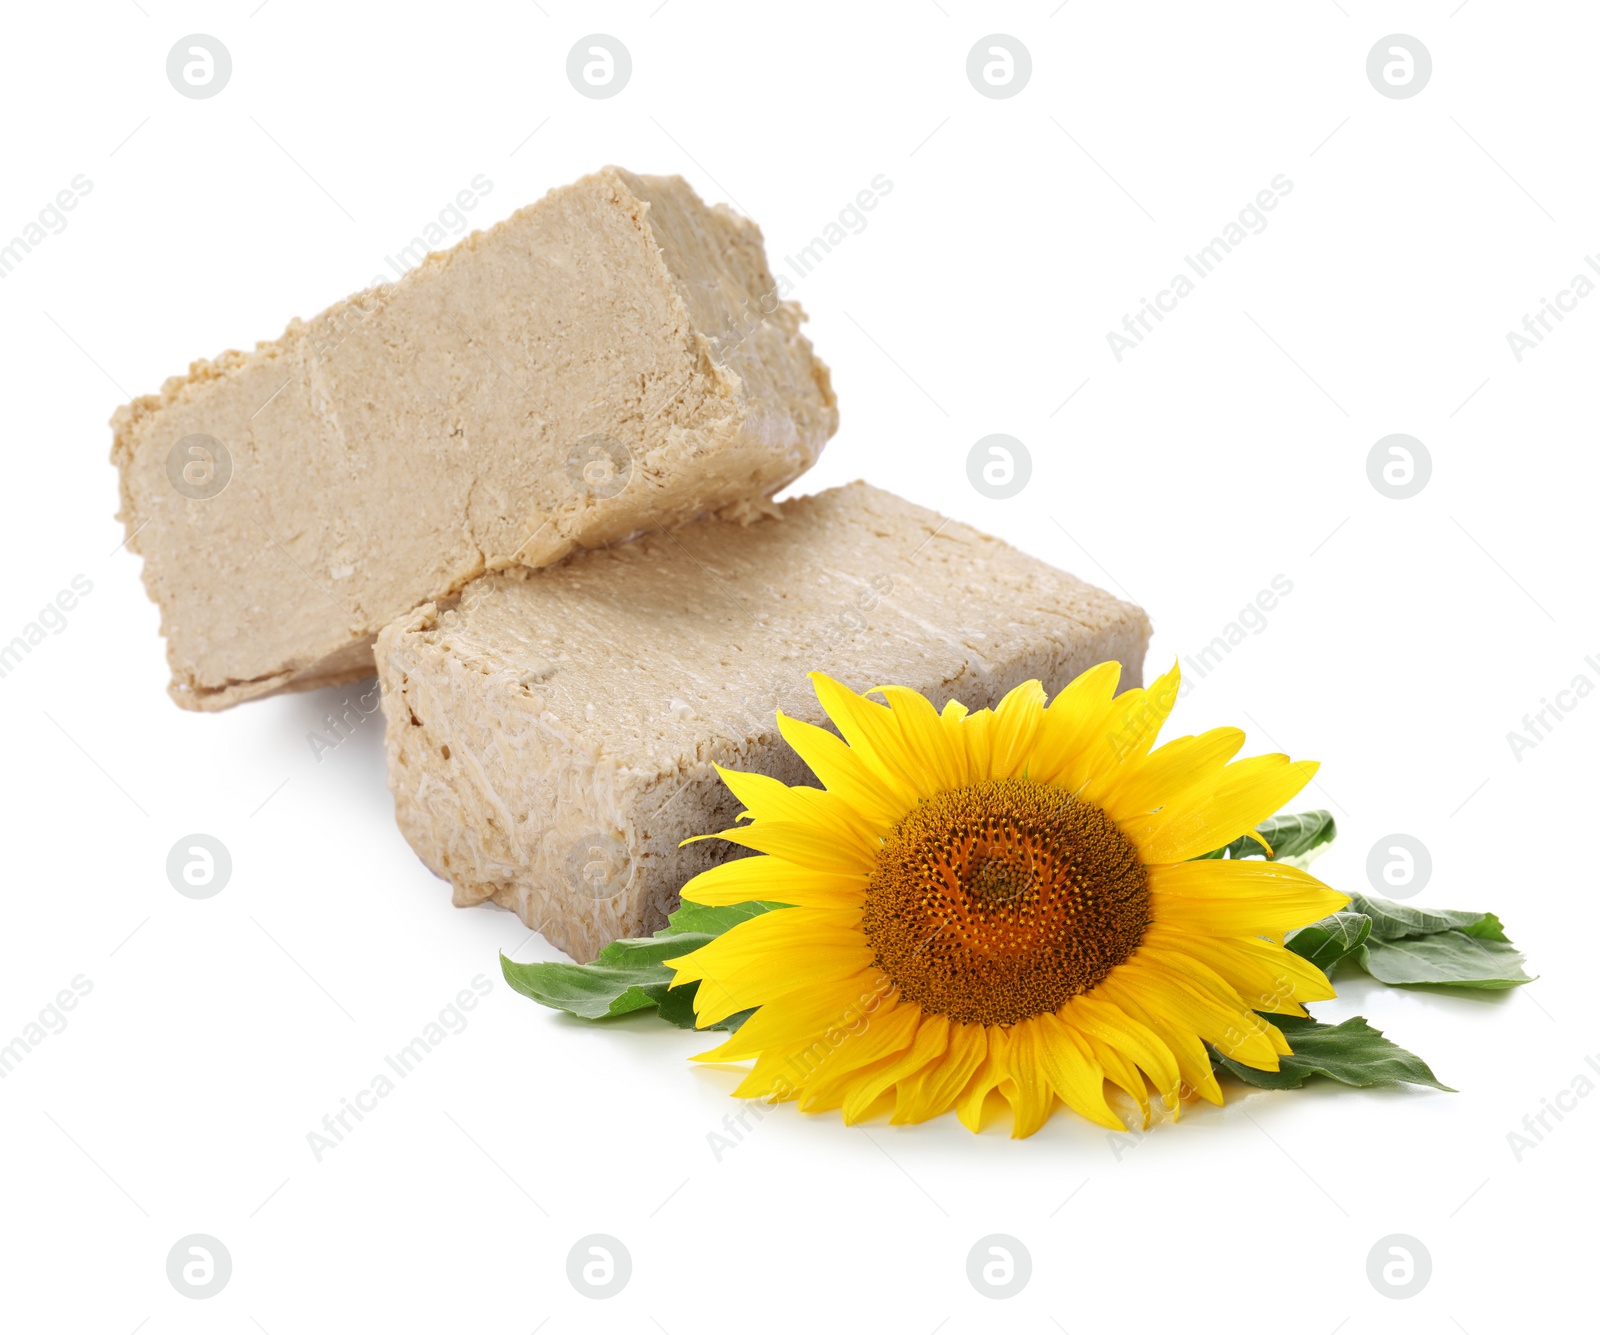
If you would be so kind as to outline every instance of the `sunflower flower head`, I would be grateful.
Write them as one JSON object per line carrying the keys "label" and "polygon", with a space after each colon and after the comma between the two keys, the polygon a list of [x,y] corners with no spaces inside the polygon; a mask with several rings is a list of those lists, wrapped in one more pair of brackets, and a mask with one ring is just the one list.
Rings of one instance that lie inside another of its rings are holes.
{"label": "sunflower flower head", "polygon": [[1060,1102],[1102,1127],[1127,1129],[1106,1098],[1107,1081],[1131,1097],[1148,1126],[1152,1090],[1176,1116],[1188,1094],[1222,1102],[1206,1044],[1242,1065],[1273,1071],[1290,1046],[1265,1014],[1306,1015],[1302,1003],[1335,995],[1321,970],[1283,947],[1283,934],[1342,908],[1349,900],[1300,869],[1279,862],[1197,858],[1252,831],[1306,785],[1317,766],[1278,754],[1235,760],[1245,734],[1229,727],[1153,745],[1179,693],[1177,666],[1149,688],[1116,692],[1119,666],[1109,662],[1086,671],[1049,702],[1039,681],[1018,685],[995,708],[970,712],[953,700],[940,711],[916,691],[890,685],[861,697],[820,672],[811,675],[820,703],[840,734],[779,715],[779,730],[823,785],[790,787],[763,775],[721,771],[744,810],[736,827],[714,836],[754,851],[689,880],[682,897],[709,906],[765,900],[788,906],[748,919],[672,965],[675,986],[697,980],[696,1017],[702,1027],[757,1007],[731,1038],[699,1060],[755,1063],[735,1095],[797,1101],[804,1111],[841,1109],[847,1122],[890,1108],[893,1123],[919,1122],[953,1109],[976,1132],[991,1092],[1011,1104],[1014,1136],[1032,1135]]}

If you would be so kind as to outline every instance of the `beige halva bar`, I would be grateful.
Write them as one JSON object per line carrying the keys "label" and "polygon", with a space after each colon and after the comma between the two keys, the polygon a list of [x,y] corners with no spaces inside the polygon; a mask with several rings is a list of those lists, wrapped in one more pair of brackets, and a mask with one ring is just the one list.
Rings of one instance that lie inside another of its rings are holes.
{"label": "beige halva bar", "polygon": [[1012,686],[1035,677],[1052,693],[1098,661],[1119,660],[1125,685],[1138,684],[1150,628],[1144,612],[994,539],[860,483],[788,502],[749,526],[707,522],[572,556],[557,567],[490,574],[467,585],[453,605],[427,605],[386,628],[377,641],[390,781],[402,831],[428,866],[452,882],[458,905],[495,900],[582,961],[615,939],[660,928],[686,879],[733,851],[714,840],[679,847],[685,837],[728,828],[740,811],[713,766],[755,769],[790,783],[815,782],[777,734],[775,711],[823,725],[806,672],[822,669],[858,691],[891,682],[976,708],[994,704]]}
{"label": "beige halva bar", "polygon": [[484,572],[546,565],[572,553],[714,514],[747,521],[770,506],[766,499],[812,464],[838,422],[828,374],[800,332],[800,308],[778,300],[757,226],[721,207],[707,207],[679,177],[640,177],[612,167],[561,189],[386,284],[292,325],[279,340],[204,362],[116,412],[114,445],[128,545],[144,556],[144,581],[161,614],[176,701],[206,711],[277,691],[340,683],[370,674],[376,632],[424,603],[452,598]]}

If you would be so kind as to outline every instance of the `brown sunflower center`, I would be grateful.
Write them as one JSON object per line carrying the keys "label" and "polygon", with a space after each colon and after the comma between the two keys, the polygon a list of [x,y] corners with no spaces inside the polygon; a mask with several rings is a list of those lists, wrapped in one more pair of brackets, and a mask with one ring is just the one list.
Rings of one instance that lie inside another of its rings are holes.
{"label": "brown sunflower center", "polygon": [[863,925],[880,966],[909,1001],[961,1023],[1012,1024],[1030,1016],[1059,1009],[1069,997],[1087,991],[1133,953],[1150,922],[1148,879],[1135,847],[1104,812],[1058,788],[1020,779],[988,780],[924,800],[888,836],[867,889]]}

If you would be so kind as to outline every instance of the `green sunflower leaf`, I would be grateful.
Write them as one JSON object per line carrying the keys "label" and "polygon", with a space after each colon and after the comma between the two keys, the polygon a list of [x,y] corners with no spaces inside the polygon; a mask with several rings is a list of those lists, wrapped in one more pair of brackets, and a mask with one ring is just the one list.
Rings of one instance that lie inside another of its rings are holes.
{"label": "green sunflower leaf", "polygon": [[1524,969],[1525,957],[1510,941],[1499,918],[1494,913],[1421,908],[1355,892],[1350,908],[1368,917],[1372,924],[1369,938],[1349,955],[1358,966],[1385,984],[1453,986],[1493,990],[1509,988],[1534,980]]}
{"label": "green sunflower leaf", "polygon": [[1288,949],[1308,960],[1330,975],[1339,962],[1365,944],[1372,929],[1372,921],[1365,913],[1343,910],[1288,934],[1284,943]]}
{"label": "green sunflower leaf", "polygon": [[754,901],[725,906],[707,906],[685,901],[669,916],[668,927],[650,939],[658,939],[673,933],[702,933],[715,936],[742,922],[784,905],[773,902]]}
{"label": "green sunflower leaf", "polygon": [[[693,1001],[699,983],[671,987],[672,970],[664,962],[694,951],[738,923],[783,905],[757,901],[722,908],[685,903],[669,917],[668,926],[650,938],[620,939],[609,944],[592,963],[579,964],[567,961],[519,963],[501,955],[502,972],[509,986],[543,1005],[589,1020],[600,1020],[654,1007],[662,1019],[682,1028],[696,1028]],[[747,1010],[707,1028],[725,1030],[737,1029],[748,1016]]]}
{"label": "green sunflower leaf", "polygon": [[1294,1053],[1280,1057],[1280,1068],[1277,1072],[1257,1070],[1219,1055],[1216,1060],[1230,1073],[1249,1084],[1266,1089],[1299,1089],[1311,1077],[1322,1076],[1353,1087],[1372,1087],[1405,1083],[1429,1086],[1447,1092],[1456,1092],[1438,1081],[1424,1060],[1393,1043],[1361,1017],[1353,1017],[1333,1026],[1307,1018],[1271,1015],[1263,1017],[1280,1028]]}
{"label": "green sunflower leaf", "polygon": [[[1326,809],[1294,814],[1274,816],[1256,827],[1256,832],[1272,850],[1271,860],[1284,861],[1307,858],[1312,852],[1332,843],[1337,834],[1336,821]],[[1256,839],[1246,835],[1223,847],[1202,855],[1201,859],[1268,857],[1267,852]]]}
{"label": "green sunflower leaf", "polygon": [[1493,912],[1487,912],[1475,923],[1470,924],[1459,929],[1469,936],[1481,939],[1510,943],[1501,920]]}
{"label": "green sunflower leaf", "polygon": [[1503,927],[1494,915],[1479,911],[1461,911],[1415,907],[1376,896],[1352,892],[1351,909],[1365,914],[1373,920],[1372,937],[1377,940],[1390,941],[1430,935],[1453,929],[1464,931],[1480,928],[1487,920],[1492,920],[1491,939],[1505,940]]}
{"label": "green sunflower leaf", "polygon": [[1507,942],[1477,938],[1457,929],[1426,936],[1387,941],[1372,938],[1352,956],[1357,964],[1376,979],[1389,985],[1440,985],[1493,990],[1508,989],[1534,980],[1523,968],[1524,955]]}

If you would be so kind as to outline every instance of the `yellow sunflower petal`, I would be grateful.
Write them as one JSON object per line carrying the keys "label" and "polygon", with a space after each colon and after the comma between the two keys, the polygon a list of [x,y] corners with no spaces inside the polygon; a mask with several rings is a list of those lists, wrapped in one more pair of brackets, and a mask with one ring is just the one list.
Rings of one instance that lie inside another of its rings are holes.
{"label": "yellow sunflower petal", "polygon": [[958,1119],[972,1132],[980,1131],[985,1102],[989,1094],[995,1090],[1007,1076],[1008,1035],[1006,1030],[997,1026],[985,1028],[987,1051],[983,1060],[956,1098],[955,1103]]}
{"label": "yellow sunflower petal", "polygon": [[796,909],[778,909],[735,926],[693,952],[663,962],[675,970],[672,986],[701,981],[694,1000],[697,1022],[704,1027],[752,1006],[761,1005],[793,992],[849,979],[869,966],[874,954],[860,930],[858,916],[850,911]]}
{"label": "yellow sunflower petal", "polygon": [[990,756],[986,778],[1008,778],[1021,774],[1026,770],[1033,751],[1033,743],[1041,725],[1046,699],[1044,689],[1038,680],[1030,680],[1019,685],[1008,692],[994,709],[989,738]]}
{"label": "yellow sunflower petal", "polygon": [[736,827],[714,834],[696,836],[683,842],[688,844],[710,839],[718,839],[786,860],[812,870],[844,875],[869,873],[874,865],[874,856],[846,837],[844,827],[838,824],[765,820],[752,825]]}
{"label": "yellow sunflower petal", "polygon": [[1321,969],[1293,952],[1259,937],[1215,938],[1182,932],[1158,923],[1147,931],[1144,945],[1162,947],[1187,954],[1204,963],[1227,981],[1254,1011],[1305,1015],[1302,1002],[1332,999],[1336,993]]}
{"label": "yellow sunflower petal", "polygon": [[955,736],[964,749],[967,766],[975,782],[988,778],[992,754],[992,744],[991,740],[994,717],[992,710],[986,708],[971,712],[962,719]]}
{"label": "yellow sunflower petal", "polygon": [[787,716],[779,712],[776,717],[779,730],[785,741],[807,765],[825,788],[861,812],[867,820],[891,823],[900,817],[915,795],[901,785],[888,784],[839,737],[825,729]]}
{"label": "yellow sunflower petal", "polygon": [[[896,1053],[877,1057],[863,1065],[846,1071],[820,1072],[815,1080],[801,1087],[798,1097],[798,1107],[806,1113],[818,1113],[842,1110],[851,1091],[858,1082],[872,1077],[898,1060]],[[861,1117],[870,1115],[877,1110],[869,1107]]]}
{"label": "yellow sunflower petal", "polygon": [[798,1097],[799,1089],[791,1077],[787,1054],[777,1051],[762,1053],[749,1073],[732,1092],[734,1097],[746,1099],[758,1098],[773,1102],[792,1101]]}
{"label": "yellow sunflower petal", "polygon": [[1146,1009],[1137,993],[1125,987],[1119,977],[1120,970],[1116,970],[1096,987],[1096,995],[1114,1003],[1118,1008],[1153,1032],[1170,1052],[1177,1063],[1183,1086],[1219,1106],[1223,1100],[1210,1059],[1198,1034],[1182,1023],[1176,1023],[1165,1014]]}
{"label": "yellow sunflower petal", "polygon": [[864,1029],[848,1036],[828,1053],[801,1085],[799,1104],[803,1111],[826,1110],[841,1106],[859,1076],[878,1063],[902,1053],[912,1042],[921,1012],[915,1006],[897,1003],[890,997]]}
{"label": "yellow sunflower petal", "polygon": [[1191,791],[1156,813],[1124,822],[1120,828],[1135,843],[1147,864],[1182,862],[1221,847],[1253,829],[1295,797],[1317,772],[1317,761],[1291,762],[1286,755],[1276,754],[1235,761],[1222,770],[1208,787]]}
{"label": "yellow sunflower petal", "polygon": [[726,969],[716,967],[703,978],[694,998],[697,1025],[702,1028],[719,1022],[743,1010],[767,1005],[802,992],[841,985],[872,966],[874,956],[870,947],[828,948],[813,946],[803,949],[788,950],[780,972],[775,972],[773,961],[762,959]]}
{"label": "yellow sunflower petal", "polygon": [[1147,753],[1176,700],[1178,679],[1176,666],[1147,689],[1135,687],[1115,697],[1106,713],[1095,723],[1072,762],[1062,770],[1055,781],[1093,802],[1095,793],[1114,782],[1122,766],[1139,762]]}
{"label": "yellow sunflower petal", "polygon": [[1234,994],[1232,1002],[1218,996],[1188,968],[1174,968],[1143,948],[1116,970],[1120,986],[1133,992],[1148,1012],[1166,1015],[1172,1022],[1183,1026],[1230,1058],[1262,1069],[1277,1070],[1276,1054],[1266,1024]]}
{"label": "yellow sunflower petal", "polygon": [[[779,1023],[767,1030],[770,1040],[757,1059],[756,1069],[775,1086],[781,1098],[790,1098],[826,1071],[847,1072],[857,1069],[860,1063],[831,1061],[841,1050],[868,1031],[874,1023],[897,1005],[894,997],[882,989],[881,985],[873,985],[864,977],[841,992],[837,987],[825,989],[827,1000],[819,1015],[815,1009],[809,1013],[815,1027],[794,1037],[795,1024]],[[701,1054],[699,1060],[735,1060],[750,1055],[737,1042],[744,1031],[774,1008],[764,1007],[714,1053]],[[795,1013],[786,1006],[780,1006],[795,1019]],[[867,1053],[868,1060],[876,1060],[875,1054]]]}
{"label": "yellow sunflower petal", "polygon": [[821,705],[852,750],[872,771],[875,777],[892,789],[908,804],[926,791],[914,753],[905,745],[888,707],[857,694],[823,672],[808,673]]}
{"label": "yellow sunflower petal", "polygon": [[1041,1015],[1019,1022],[1007,1031],[1008,1040],[1004,1062],[1005,1079],[1000,1084],[1001,1093],[1011,1105],[1013,1116],[1012,1137],[1018,1139],[1033,1135],[1046,1121],[1054,1104],[1055,1095],[1050,1077],[1050,1057],[1043,1049],[1041,1024],[1049,1017]]}
{"label": "yellow sunflower petal", "polygon": [[1219,937],[1275,935],[1306,925],[1347,906],[1349,897],[1328,887],[1307,872],[1286,864],[1259,860],[1209,859],[1147,869],[1153,921],[1200,935]]}
{"label": "yellow sunflower petal", "polygon": [[822,873],[775,857],[758,856],[732,858],[692,877],[682,888],[681,897],[687,902],[709,906],[727,906],[754,901],[771,901],[799,907],[834,909],[859,908],[864,902],[866,874]]}
{"label": "yellow sunflower petal", "polygon": [[946,1054],[942,1061],[902,1081],[896,1091],[896,1105],[890,1121],[894,1124],[918,1123],[947,1112],[987,1057],[987,1041],[983,1026],[953,1024],[950,1030]]}
{"label": "yellow sunflower petal", "polygon": [[1120,768],[1115,784],[1109,786],[1102,801],[1103,808],[1113,820],[1120,822],[1155,811],[1198,783],[1210,782],[1237,753],[1245,741],[1244,730],[1229,727],[1215,729],[1201,735],[1175,739],[1152,752],[1138,763]]}
{"label": "yellow sunflower petal", "polygon": [[868,1024],[893,987],[879,969],[868,968],[826,984],[817,984],[766,1002],[719,1047],[697,1055],[692,1059],[704,1062],[729,1062],[757,1057],[765,1050],[786,1050],[826,1039],[833,1031],[852,1031]]}
{"label": "yellow sunflower petal", "polygon": [[[1274,1055],[1287,1055],[1291,1050],[1278,1029],[1255,1012],[1256,1008],[1221,974],[1186,950],[1163,951],[1158,947],[1141,947],[1140,953],[1168,974],[1181,980],[1181,985],[1209,1000],[1219,1015],[1233,1017],[1232,1022],[1243,1031],[1237,1036],[1231,1035],[1234,1047],[1212,1040],[1226,1055],[1242,1060],[1239,1053],[1259,1050],[1263,1041]],[[1264,1069],[1277,1069],[1275,1062]]]}
{"label": "yellow sunflower petal", "polygon": [[[782,978],[785,962],[782,957],[797,947],[848,947],[862,941],[857,910],[848,909],[783,908],[744,920],[686,955],[663,961],[677,971],[673,985],[694,981],[751,962],[765,962],[777,978]],[[779,944],[783,951],[773,950]]]}
{"label": "yellow sunflower petal", "polygon": [[837,838],[848,839],[868,859],[877,856],[881,835],[888,832],[889,823],[870,821],[839,796],[817,788],[787,785],[769,776],[731,770],[719,765],[715,768],[730,791],[745,807],[744,817],[763,822],[781,822],[793,825],[807,824],[825,827]]}
{"label": "yellow sunflower petal", "polygon": [[1081,724],[1092,726],[1113,700],[1121,672],[1121,665],[1115,661],[1107,661],[1087,669],[1055,695],[1047,711],[1061,721],[1075,720]]}
{"label": "yellow sunflower petal", "polygon": [[1116,698],[1109,722],[1111,726],[1104,738],[1106,746],[1103,763],[1112,770],[1142,758],[1150,751],[1177,700],[1180,686],[1180,672],[1176,663],[1148,687],[1131,689]]}
{"label": "yellow sunflower petal", "polygon": [[1029,767],[1029,775],[1037,781],[1075,787],[1064,778],[1077,764],[1086,747],[1103,735],[1121,670],[1117,662],[1106,662],[1086,671],[1057,694],[1045,711],[1037,741],[1037,754]]}
{"label": "yellow sunflower petal", "polygon": [[1141,1124],[1145,1129],[1150,1126],[1151,1110],[1146,1079],[1135,1064],[1112,1046],[1082,1031],[1076,1031],[1076,1038],[1087,1047],[1091,1058],[1101,1066],[1107,1079],[1134,1099],[1140,1111]]}
{"label": "yellow sunflower petal", "polygon": [[947,1017],[936,1015],[921,1015],[910,1047],[882,1068],[856,1082],[845,1099],[842,1108],[844,1119],[848,1124],[861,1120],[876,1101],[901,1080],[907,1079],[940,1059],[947,1050],[950,1026]]}
{"label": "yellow sunflower petal", "polygon": [[1069,1025],[1062,1022],[1057,1015],[1047,1013],[1035,1017],[1032,1025],[1036,1039],[1037,1057],[1050,1085],[1067,1105],[1090,1120],[1111,1130],[1126,1131],[1126,1126],[1106,1102],[1104,1092],[1105,1073],[1079,1044]]}
{"label": "yellow sunflower petal", "polygon": [[894,719],[908,748],[914,751],[932,779],[932,784],[941,790],[955,789],[969,782],[969,767],[956,733],[955,720],[948,720],[938,712],[926,697],[910,689],[893,685],[878,688],[888,702]]}
{"label": "yellow sunflower petal", "polygon": [[1122,1053],[1136,1064],[1148,1077],[1169,1108],[1176,1108],[1182,1078],[1178,1063],[1172,1051],[1158,1034],[1119,1008],[1113,1001],[1095,994],[1085,994],[1070,999],[1062,1014],[1067,1023]]}

